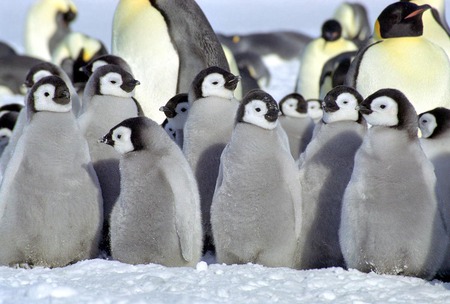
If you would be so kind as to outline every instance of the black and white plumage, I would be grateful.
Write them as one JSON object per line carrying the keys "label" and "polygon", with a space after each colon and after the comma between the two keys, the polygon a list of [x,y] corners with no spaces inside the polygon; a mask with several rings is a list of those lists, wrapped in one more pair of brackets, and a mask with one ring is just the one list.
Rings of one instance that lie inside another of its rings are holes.
{"label": "black and white plumage", "polygon": [[301,225],[301,191],[294,159],[284,145],[284,141],[277,129],[281,128],[278,121],[279,111],[277,104],[270,95],[260,90],[253,90],[245,96],[236,114],[236,123],[231,140],[222,153],[219,174],[211,208],[211,221],[216,250],[217,259],[219,263],[233,264],[256,263],[272,267],[278,266],[295,267],[296,263],[295,251]]}
{"label": "black and white plumage", "polygon": [[174,135],[174,139],[178,145],[182,148],[184,135],[183,131],[188,115],[190,104],[189,106],[188,95],[187,93],[180,93],[171,98],[164,106],[160,107],[160,111],[163,111],[170,126],[175,134]]}
{"label": "black and white plumage", "polygon": [[436,194],[436,178],[433,165],[426,157],[419,143],[417,115],[412,105],[403,93],[394,89],[381,89],[368,97],[359,106],[359,110],[371,127],[364,138],[363,143],[356,154],[352,176],[344,194],[339,235],[342,252],[348,268],[354,268],[366,272],[372,271],[382,274],[399,274],[429,279],[433,277],[440,267],[446,251],[448,239]]}
{"label": "black and white plumage", "polygon": [[88,146],[71,111],[70,91],[64,81],[56,76],[49,76],[41,79],[33,86],[28,94],[26,108],[32,114],[18,142],[13,155],[6,169],[0,190],[0,211],[2,215],[0,220],[2,249],[0,253],[0,264],[5,265],[28,264],[33,266],[60,267],[85,259],[97,257],[103,217],[101,193],[96,175],[91,162]]}
{"label": "black and white plumage", "polygon": [[121,155],[120,164],[121,181],[119,198],[111,213],[111,249],[112,257],[123,262],[134,264],[156,263],[168,266],[194,266],[200,261],[202,250],[202,239],[200,205],[200,200],[196,181],[191,169],[180,149],[157,123],[145,117],[138,117],[125,120],[111,129],[109,133],[103,137],[102,142],[111,145]]}

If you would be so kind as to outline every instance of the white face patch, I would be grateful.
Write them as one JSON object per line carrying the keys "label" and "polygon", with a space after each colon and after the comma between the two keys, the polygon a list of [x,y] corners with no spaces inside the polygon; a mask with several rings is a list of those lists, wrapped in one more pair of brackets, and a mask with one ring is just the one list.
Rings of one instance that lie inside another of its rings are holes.
{"label": "white face patch", "polygon": [[371,103],[370,107],[373,112],[368,115],[363,115],[367,122],[368,123],[373,126],[395,126],[399,124],[398,115],[398,104],[391,98],[386,96],[382,96],[374,99]]}
{"label": "white face patch", "polygon": [[283,104],[282,105],[282,110],[284,114],[285,115],[289,117],[294,117],[303,118],[307,116],[309,114],[303,113],[305,114],[297,112],[298,100],[297,100],[293,98],[288,98],[290,99],[285,100]]}
{"label": "white face patch", "polygon": [[308,108],[307,112],[310,117],[315,120],[318,119],[320,119],[323,115],[323,111],[320,105],[319,101],[308,101]]}
{"label": "white face patch", "polygon": [[36,83],[43,78],[48,76],[52,76],[52,75],[49,71],[45,70],[40,70],[34,74],[32,78],[34,84],[35,83]]}
{"label": "white face patch", "polygon": [[130,152],[134,150],[134,147],[131,140],[131,129],[121,126],[114,130],[112,135],[112,139],[114,142],[114,148],[118,153],[123,154]]}
{"label": "white face patch", "polygon": [[328,112],[330,113],[324,111],[323,116],[323,121],[326,123],[330,123],[338,121],[357,121],[359,117],[359,112],[355,109],[358,104],[357,100],[355,96],[349,93],[342,93],[337,97],[336,102],[340,110],[333,112]]}
{"label": "white face patch", "polygon": [[168,118],[174,128],[180,130],[178,129],[183,129],[188,116],[189,108],[189,103],[187,102],[182,102],[177,105],[175,109],[176,115],[174,118]]}
{"label": "white face patch", "polygon": [[92,73],[96,71],[94,70],[97,70],[99,67],[107,65],[107,62],[102,60],[99,60],[95,61],[92,65]]}
{"label": "white face patch", "polygon": [[6,128],[2,128],[1,130],[0,128],[0,140],[7,139],[11,138],[12,132],[11,130]]}
{"label": "white face patch", "polygon": [[103,95],[107,95],[128,98],[130,98],[134,96],[134,90],[129,93],[125,91],[121,88],[122,83],[123,85],[123,80],[121,75],[117,73],[113,72],[110,72],[100,78],[100,93]]}
{"label": "white face patch", "polygon": [[266,120],[265,115],[267,114],[268,110],[266,105],[263,101],[259,100],[253,100],[245,105],[245,112],[243,117],[243,121],[260,127],[265,129],[272,130],[277,126],[278,120],[274,122],[270,122]]}
{"label": "white face patch", "polygon": [[54,102],[53,98],[55,97],[55,87],[50,84],[43,84],[37,88],[33,95],[34,99],[34,106],[36,111],[61,112],[59,113],[67,112],[71,111],[72,106],[70,102],[64,105],[60,104]]}
{"label": "white face patch", "polygon": [[224,79],[223,75],[222,75],[218,73],[212,73],[204,78],[201,88],[203,97],[215,96],[220,97],[226,99],[231,99],[235,96],[234,95],[233,91],[229,90],[224,87],[225,83],[225,79]]}
{"label": "white face patch", "polygon": [[422,134],[422,138],[427,138],[431,136],[437,126],[437,124],[435,116],[429,113],[426,113],[421,116],[419,120],[419,127]]}

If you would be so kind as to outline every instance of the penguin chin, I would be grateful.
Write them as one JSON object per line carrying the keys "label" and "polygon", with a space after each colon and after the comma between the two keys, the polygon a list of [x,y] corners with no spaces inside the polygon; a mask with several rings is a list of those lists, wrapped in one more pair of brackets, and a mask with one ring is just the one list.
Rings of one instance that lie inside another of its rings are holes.
{"label": "penguin chin", "polygon": [[52,112],[61,113],[70,112],[72,108],[72,104],[71,102],[67,104],[59,104],[55,103],[49,104],[45,103],[41,103],[37,100],[34,106],[36,111],[39,112],[44,112],[42,111],[48,112]]}
{"label": "penguin chin", "polygon": [[340,109],[340,110],[333,112],[326,112],[324,111],[323,115],[322,120],[327,124],[339,121],[358,121],[359,117],[358,111],[354,110],[348,110]]}
{"label": "penguin chin", "polygon": [[254,125],[263,129],[270,130],[272,130],[276,128],[278,124],[278,120],[274,121],[275,122],[270,122],[263,118],[258,119],[254,119],[253,117],[249,118],[244,118],[244,122]]}
{"label": "penguin chin", "polygon": [[382,114],[377,112],[372,112],[371,114],[367,115],[363,114],[363,116],[367,123],[373,126],[384,126],[388,127],[397,126],[399,122],[397,116],[385,115]]}

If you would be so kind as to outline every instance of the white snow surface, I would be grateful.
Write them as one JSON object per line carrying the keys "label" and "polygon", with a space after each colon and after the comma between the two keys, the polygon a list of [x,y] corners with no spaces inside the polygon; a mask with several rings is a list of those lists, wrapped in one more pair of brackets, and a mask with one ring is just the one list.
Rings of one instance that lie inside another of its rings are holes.
{"label": "white snow surface", "polygon": [[[159,265],[130,265],[101,258],[79,262],[66,267],[50,269],[38,267],[31,269],[0,267],[0,303],[16,304],[23,303],[93,303],[97,304],[128,303],[350,303],[354,304],[375,303],[450,303],[450,283],[445,283],[435,280],[430,282],[417,278],[360,273],[359,271],[336,268],[303,271],[285,268],[269,268],[258,265],[226,265],[216,264],[213,256],[207,256],[194,268],[169,268]],[[267,90],[278,100],[293,90],[295,74],[298,67],[296,62],[271,64],[270,69],[277,76]],[[213,7],[212,0],[200,0],[200,4],[207,6],[210,15]],[[0,0],[0,7],[13,2]],[[91,1],[74,1],[80,6]],[[20,44],[19,40],[12,40],[16,45]],[[111,6],[115,7],[116,1],[111,1]],[[108,1],[102,0],[98,2],[103,4]],[[23,0],[23,5],[31,2]],[[5,15],[4,9],[0,14]],[[283,1],[289,3],[293,1]]]}

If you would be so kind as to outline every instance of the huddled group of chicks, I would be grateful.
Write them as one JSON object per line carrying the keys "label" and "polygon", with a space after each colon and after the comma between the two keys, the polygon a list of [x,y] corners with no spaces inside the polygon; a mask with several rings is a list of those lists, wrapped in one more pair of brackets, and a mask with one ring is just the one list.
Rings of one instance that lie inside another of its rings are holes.
{"label": "huddled group of chicks", "polygon": [[[218,65],[208,64],[192,77],[187,86],[187,71],[181,71],[174,86],[179,88],[163,104],[135,97],[138,87],[147,85],[148,78],[136,77],[132,62],[142,62],[142,58],[125,59],[129,45],[113,41],[116,49],[125,48],[121,54],[96,56],[82,68],[88,81],[76,90],[71,79],[60,66],[47,62],[36,63],[27,73],[25,107],[7,105],[0,112],[0,119],[10,119],[16,123],[0,158],[0,264],[56,267],[95,257],[103,250],[114,259],[131,264],[156,263],[168,266],[196,266],[205,250],[213,250],[218,262],[229,264],[258,263],[266,266],[305,269],[344,267],[386,274],[399,274],[431,279],[438,275],[445,277],[450,273],[450,187],[448,175],[450,165],[449,124],[450,62],[444,49],[424,38],[426,31],[421,18],[432,7],[408,2],[397,2],[387,7],[378,18],[373,43],[363,44],[361,51],[334,58],[330,74],[310,75],[314,84],[303,83],[302,69],[308,69],[308,45],[305,49],[299,76],[299,93],[291,93],[278,102],[268,93],[259,89],[249,90],[240,101],[234,95],[241,78]],[[416,52],[420,59],[415,63],[430,70],[428,75],[412,75],[414,67],[395,76],[408,63],[406,53]],[[141,10],[148,1],[131,2],[122,0],[116,12],[118,29],[127,10]],[[342,30],[338,22],[332,19],[324,24],[323,32],[333,42],[337,36],[329,33]],[[321,118],[312,117],[302,92],[321,106]],[[152,116],[155,104],[167,118],[163,124]],[[165,12],[178,9],[162,1],[157,8]],[[394,45],[404,38],[407,50]],[[422,48],[430,50],[433,57],[425,57]],[[345,77],[333,77],[343,70]],[[181,33],[171,29],[175,37]]]}

